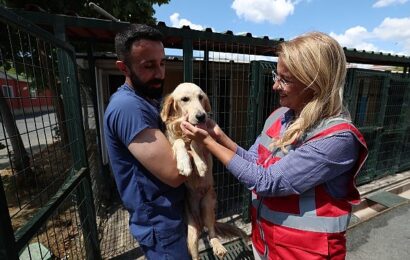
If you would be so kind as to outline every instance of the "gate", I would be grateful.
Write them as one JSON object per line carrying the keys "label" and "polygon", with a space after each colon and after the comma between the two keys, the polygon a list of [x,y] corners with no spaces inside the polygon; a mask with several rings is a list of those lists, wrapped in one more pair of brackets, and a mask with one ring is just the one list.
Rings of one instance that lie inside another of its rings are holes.
{"label": "gate", "polygon": [[96,222],[84,138],[83,126],[74,52],[72,47],[6,9],[0,6],[0,28],[2,36],[0,40],[0,80],[2,87],[0,94],[0,220],[0,259],[50,259],[54,258],[65,259],[100,259]]}

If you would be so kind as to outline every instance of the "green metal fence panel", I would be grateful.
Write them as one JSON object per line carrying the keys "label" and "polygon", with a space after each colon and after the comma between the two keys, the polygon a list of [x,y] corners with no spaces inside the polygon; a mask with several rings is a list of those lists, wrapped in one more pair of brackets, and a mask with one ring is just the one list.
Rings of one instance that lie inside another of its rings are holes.
{"label": "green metal fence panel", "polygon": [[400,153],[403,141],[404,135],[404,130],[391,130],[389,131],[385,131],[381,134],[380,139],[380,143],[378,151],[377,161],[376,168],[375,179],[383,177],[389,174],[393,174],[397,172],[399,164],[400,157]]}
{"label": "green metal fence panel", "polygon": [[403,171],[410,170],[410,126],[406,128],[405,127],[403,140],[400,152],[400,157],[398,169],[399,172]]}
{"label": "green metal fence panel", "polygon": [[368,149],[368,157],[365,163],[356,178],[356,184],[361,185],[367,183],[371,181],[375,178],[376,172],[376,165],[377,161],[378,151],[380,136],[381,132],[376,130],[371,127],[366,128],[358,128],[363,135],[365,139]]}
{"label": "green metal fence panel", "polygon": [[345,92],[344,96],[353,121],[357,127],[382,127],[385,113],[388,93],[388,89],[390,77],[388,72],[375,71],[353,68],[355,69],[348,69],[347,85],[345,85],[344,92]]}
{"label": "green metal fence panel", "polygon": [[272,74],[272,70],[276,70],[276,62],[262,61],[255,61],[250,65],[256,68],[251,72],[253,72],[252,77],[254,77],[257,84],[256,107],[256,121],[255,138],[262,131],[263,127],[265,121],[272,112],[280,106],[279,101],[278,95],[274,92],[272,88],[273,84]]}
{"label": "green metal fence panel", "polygon": [[395,73],[391,73],[390,77],[386,107],[383,125],[384,130],[404,130],[407,126],[408,123],[407,112],[410,108],[409,104],[410,100],[409,96],[410,94],[410,78],[404,78],[403,74]]}
{"label": "green metal fence panel", "polygon": [[[0,253],[8,259],[15,259],[16,254],[23,258],[34,259],[51,257],[86,259],[100,259],[95,216],[87,163],[77,81],[76,65],[73,48],[6,9],[0,7],[0,31],[3,36],[0,40],[0,79],[2,86],[0,93],[0,167],[1,187],[0,198],[3,202],[0,207],[2,218],[8,218],[0,228],[0,233],[10,241],[0,241]],[[70,194],[69,206],[65,206],[66,194]],[[79,240],[75,247],[69,241]],[[71,184],[78,183],[78,187]],[[64,213],[61,217],[60,211]]]}

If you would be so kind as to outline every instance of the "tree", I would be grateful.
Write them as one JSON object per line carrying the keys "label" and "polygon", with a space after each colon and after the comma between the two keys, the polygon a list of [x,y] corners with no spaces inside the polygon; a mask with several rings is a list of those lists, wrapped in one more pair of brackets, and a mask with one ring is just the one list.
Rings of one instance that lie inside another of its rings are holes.
{"label": "tree", "polygon": [[86,0],[62,0],[58,1],[42,0],[2,0],[5,1],[7,6],[11,8],[23,8],[27,9],[34,6],[38,6],[47,12],[57,14],[77,14],[81,16],[107,19],[88,6],[91,1],[104,9],[115,17],[123,21],[141,23],[154,24],[157,20],[152,16],[156,13],[152,5],[156,4],[160,5],[169,3],[169,0],[98,0],[94,1]]}

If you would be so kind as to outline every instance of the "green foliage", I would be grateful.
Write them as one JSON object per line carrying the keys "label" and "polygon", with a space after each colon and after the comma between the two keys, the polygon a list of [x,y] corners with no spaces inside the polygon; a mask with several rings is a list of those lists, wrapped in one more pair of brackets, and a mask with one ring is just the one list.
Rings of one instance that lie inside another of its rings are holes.
{"label": "green foliage", "polygon": [[122,21],[141,23],[154,24],[156,21],[154,17],[155,11],[153,7],[154,3],[160,5],[169,3],[170,0],[97,0],[93,1],[87,0],[59,0],[55,1],[45,0],[0,0],[0,4],[5,1],[7,6],[11,8],[22,8],[29,9],[35,5],[47,12],[57,14],[71,14],[69,15],[77,14],[80,16],[108,19],[89,7],[89,3],[92,2],[96,4],[114,16]]}

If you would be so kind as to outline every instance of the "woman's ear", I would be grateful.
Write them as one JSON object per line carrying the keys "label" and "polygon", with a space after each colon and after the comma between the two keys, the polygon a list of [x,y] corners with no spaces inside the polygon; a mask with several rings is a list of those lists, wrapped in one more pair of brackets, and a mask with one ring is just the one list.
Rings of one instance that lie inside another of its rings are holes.
{"label": "woman's ear", "polygon": [[170,116],[174,113],[174,104],[173,106],[174,101],[173,97],[171,95],[167,95],[169,96],[166,96],[163,103],[162,108],[160,115],[163,122],[166,122]]}

